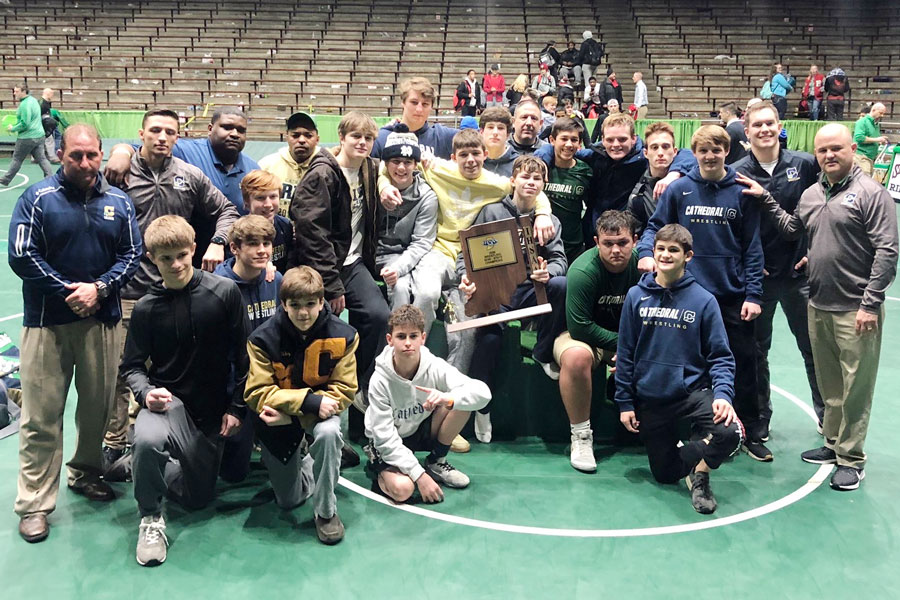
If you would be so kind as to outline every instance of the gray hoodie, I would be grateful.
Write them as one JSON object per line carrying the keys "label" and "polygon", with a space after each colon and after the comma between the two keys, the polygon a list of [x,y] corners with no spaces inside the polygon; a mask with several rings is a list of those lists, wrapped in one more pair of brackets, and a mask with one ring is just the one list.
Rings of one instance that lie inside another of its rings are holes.
{"label": "gray hoodie", "polygon": [[432,248],[436,239],[438,202],[436,194],[424,180],[423,176],[417,170],[412,184],[400,193],[403,199],[402,204],[391,212],[379,207],[376,252],[376,265],[378,269],[389,265],[396,269],[400,277],[407,275]]}
{"label": "gray hoodie", "polygon": [[422,407],[428,394],[417,390],[415,386],[436,389],[451,395],[454,401],[454,410],[475,411],[486,406],[491,401],[491,391],[484,382],[467,377],[441,358],[435,356],[425,347],[421,347],[419,368],[412,380],[405,379],[396,372],[393,365],[393,346],[387,345],[376,359],[375,370],[371,378],[368,391],[369,404],[365,416],[365,434],[373,442],[384,462],[399,469],[414,481],[418,480],[424,470],[412,451],[403,444],[403,438],[412,435],[431,414]]}
{"label": "gray hoodie", "polygon": [[502,155],[496,159],[486,158],[484,164],[484,169],[506,177],[512,177],[513,164],[516,158],[520,155],[518,151],[514,149],[512,145],[507,144],[506,149]]}

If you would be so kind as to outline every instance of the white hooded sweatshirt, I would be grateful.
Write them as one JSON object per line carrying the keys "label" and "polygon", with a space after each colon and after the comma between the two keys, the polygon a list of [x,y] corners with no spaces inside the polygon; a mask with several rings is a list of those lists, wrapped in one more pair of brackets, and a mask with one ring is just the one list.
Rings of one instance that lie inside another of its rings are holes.
{"label": "white hooded sweatshirt", "polygon": [[435,389],[450,394],[454,401],[453,410],[475,411],[486,406],[491,399],[491,391],[485,383],[466,376],[441,358],[435,356],[425,347],[421,347],[419,367],[412,380],[405,379],[396,372],[393,363],[393,348],[388,344],[377,358],[374,372],[370,381],[368,393],[369,404],[365,416],[365,434],[372,441],[385,463],[395,467],[416,481],[424,471],[413,452],[403,444],[403,438],[411,436],[431,413],[422,407],[428,395],[415,389],[415,385]]}

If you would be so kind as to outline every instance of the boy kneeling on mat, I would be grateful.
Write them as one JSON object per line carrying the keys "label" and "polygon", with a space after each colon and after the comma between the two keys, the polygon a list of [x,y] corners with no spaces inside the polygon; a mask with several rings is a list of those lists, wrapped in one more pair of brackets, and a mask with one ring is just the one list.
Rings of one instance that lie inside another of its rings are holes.
{"label": "boy kneeling on mat", "polygon": [[[344,526],[337,512],[337,501],[334,491],[338,478],[343,443],[339,414],[348,407],[358,389],[355,354],[360,341],[357,331],[334,315],[325,299],[325,288],[321,275],[308,265],[288,269],[283,278],[279,294],[281,306],[275,315],[253,331],[248,340],[249,368],[244,394],[247,405],[259,416],[256,432],[261,445],[261,458],[267,470],[278,506],[289,511],[312,497],[315,515],[314,522],[318,539],[326,545],[336,544],[344,538]],[[304,437],[313,437],[306,452]]]}
{"label": "boy kneeling on mat", "polygon": [[[657,273],[646,273],[627,294],[620,321],[616,367],[616,395],[622,424],[631,432],[639,433],[646,448],[652,474],[660,483],[673,483],[686,476],[694,510],[705,515],[716,510],[716,500],[709,486],[709,473],[741,446],[742,428],[733,407],[735,365],[717,302],[684,268],[691,259],[693,239],[688,230],[679,224],[668,224],[656,233],[653,250]],[[678,422],[688,421],[702,437],[678,447]]]}
{"label": "boy kneeling on mat", "polygon": [[[492,397],[488,386],[482,382],[468,377],[442,359],[435,356],[425,347],[424,315],[420,309],[411,305],[404,305],[393,311],[388,322],[387,346],[378,357],[368,391],[370,403],[365,414],[365,430],[370,442],[366,448],[380,488],[389,497],[398,502],[408,501],[417,488],[423,500],[428,503],[439,502],[443,499],[442,485],[454,488],[466,488],[469,484],[469,478],[446,461],[450,444],[463,428],[471,412],[486,406]],[[430,451],[423,467],[415,456],[415,451]]]}

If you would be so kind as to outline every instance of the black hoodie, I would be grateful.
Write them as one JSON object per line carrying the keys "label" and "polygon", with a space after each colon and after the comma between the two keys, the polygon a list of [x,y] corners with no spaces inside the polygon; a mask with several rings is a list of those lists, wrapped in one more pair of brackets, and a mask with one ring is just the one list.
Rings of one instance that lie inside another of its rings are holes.
{"label": "black hoodie", "polygon": [[[244,412],[243,392],[249,364],[246,348],[249,325],[240,290],[234,281],[195,269],[192,278],[184,288],[174,291],[156,283],[136,305],[132,315],[120,371],[141,406],[146,407],[146,393],[162,386],[183,402],[189,414],[198,428],[208,434],[219,429],[223,415],[227,412],[243,419]],[[233,368],[235,385],[234,393],[229,398],[226,389]]]}

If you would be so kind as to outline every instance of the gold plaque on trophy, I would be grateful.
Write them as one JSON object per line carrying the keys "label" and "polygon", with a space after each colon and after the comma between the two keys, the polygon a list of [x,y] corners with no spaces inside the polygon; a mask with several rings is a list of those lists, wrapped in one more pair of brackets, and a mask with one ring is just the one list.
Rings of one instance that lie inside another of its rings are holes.
{"label": "gold plaque on trophy", "polygon": [[468,237],[466,242],[473,272],[481,271],[488,268],[492,268],[515,264],[520,259],[517,248],[518,244],[514,241],[511,231],[503,230],[485,235]]}

